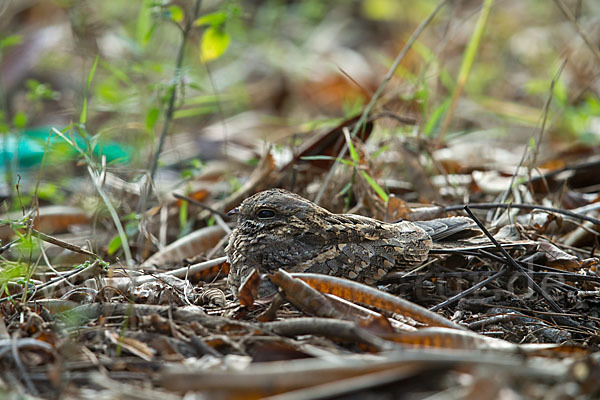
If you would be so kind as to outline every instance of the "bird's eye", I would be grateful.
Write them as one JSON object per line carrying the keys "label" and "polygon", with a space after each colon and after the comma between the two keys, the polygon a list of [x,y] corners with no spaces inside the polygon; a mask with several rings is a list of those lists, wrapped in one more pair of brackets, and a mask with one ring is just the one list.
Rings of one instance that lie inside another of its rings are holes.
{"label": "bird's eye", "polygon": [[257,216],[260,219],[269,219],[274,217],[275,216],[275,212],[271,209],[265,208],[263,208],[259,210],[258,209]]}

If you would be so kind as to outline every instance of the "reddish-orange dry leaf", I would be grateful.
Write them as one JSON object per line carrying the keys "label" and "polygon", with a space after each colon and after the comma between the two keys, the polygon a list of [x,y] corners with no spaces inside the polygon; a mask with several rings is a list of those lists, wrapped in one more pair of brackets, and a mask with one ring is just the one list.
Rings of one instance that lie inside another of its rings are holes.
{"label": "reddish-orange dry leaf", "polygon": [[360,326],[374,333],[380,334],[393,332],[393,329],[388,320],[381,314],[362,308],[335,296],[326,296],[316,290],[302,280],[297,278],[293,278],[292,275],[281,269],[275,273],[270,275],[271,281],[280,287],[283,291],[286,299],[301,310],[310,315],[321,317],[354,321]]}
{"label": "reddish-orange dry leaf", "polygon": [[387,222],[394,222],[403,219],[410,219],[410,209],[407,205],[405,201],[395,196],[391,195],[388,201],[384,220]]}
{"label": "reddish-orange dry leaf", "polygon": [[332,294],[345,299],[403,315],[432,326],[438,326],[462,330],[466,329],[443,317],[420,306],[398,297],[386,293],[369,286],[341,278],[326,275],[303,273],[291,274],[305,281],[314,288],[322,292]]}
{"label": "reddish-orange dry leaf", "polygon": [[385,336],[386,340],[391,340],[395,342],[407,344],[417,347],[429,347],[449,349],[471,349],[486,350],[490,349],[499,350],[506,350],[517,351],[517,345],[500,339],[491,338],[469,331],[461,331],[452,329],[437,327],[432,328],[424,328],[417,331]]}
{"label": "reddish-orange dry leaf", "polygon": [[238,297],[242,306],[248,307],[254,304],[254,302],[258,295],[258,292],[261,281],[260,275],[257,269],[253,269],[252,273],[245,278],[241,285]]}
{"label": "reddish-orange dry leaf", "polygon": [[331,303],[330,299],[325,296],[314,289],[305,282],[299,279],[295,279],[288,273],[281,269],[269,276],[271,281],[282,289],[287,300],[306,313],[310,315],[329,318],[345,319],[343,315],[335,309]]}
{"label": "reddish-orange dry leaf", "polygon": [[[196,200],[200,202],[207,198],[209,191],[205,189],[201,189],[191,193],[187,193],[187,197]],[[176,207],[180,207],[184,200],[177,198],[174,204]]]}
{"label": "reddish-orange dry leaf", "polygon": [[[189,280],[192,282],[204,281],[205,282],[211,282],[218,278],[222,276],[227,276],[229,272],[230,267],[229,263],[225,261],[221,262],[216,262],[211,264],[209,261],[195,265],[199,265],[202,264],[207,266],[205,267],[194,271],[194,266],[190,266],[190,273],[187,275]],[[219,261],[217,260],[210,260],[213,261]]]}

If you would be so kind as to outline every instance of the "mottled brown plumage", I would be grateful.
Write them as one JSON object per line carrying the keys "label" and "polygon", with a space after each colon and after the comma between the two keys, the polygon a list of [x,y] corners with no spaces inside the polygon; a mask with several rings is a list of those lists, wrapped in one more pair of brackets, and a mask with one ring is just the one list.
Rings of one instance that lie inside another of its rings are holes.
{"label": "mottled brown plumage", "polygon": [[465,218],[446,218],[432,221],[387,223],[370,218],[348,214],[334,214],[310,201],[290,192],[280,189],[271,189],[256,194],[244,200],[240,206],[230,213],[238,215],[238,224],[232,233],[226,251],[231,265],[228,281],[229,286],[236,296],[243,281],[255,267],[262,273],[274,272],[280,267],[289,272],[310,272],[344,277],[369,284],[375,283],[392,270],[417,265],[425,260],[432,245],[432,238],[443,237],[461,230],[472,223]]}

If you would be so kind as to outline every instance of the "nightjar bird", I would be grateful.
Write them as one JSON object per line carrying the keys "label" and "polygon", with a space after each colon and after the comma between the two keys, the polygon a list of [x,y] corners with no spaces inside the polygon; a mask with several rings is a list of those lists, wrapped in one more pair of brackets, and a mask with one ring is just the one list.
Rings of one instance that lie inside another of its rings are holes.
{"label": "nightjar bird", "polygon": [[[282,189],[270,189],[256,194],[244,200],[239,207],[229,212],[229,215],[237,215],[238,223],[232,234],[225,250],[230,262],[228,285],[236,296],[245,278],[256,268],[262,273],[270,273],[282,268],[289,272],[303,272],[318,273],[343,277],[369,284],[375,283],[391,271],[417,265],[425,261],[434,240],[450,236],[472,227],[474,223],[469,218],[459,217],[443,218],[429,221],[386,223],[371,218],[349,214],[335,214],[300,196]],[[266,295],[263,289],[261,296]],[[271,293],[276,289],[272,286]]]}

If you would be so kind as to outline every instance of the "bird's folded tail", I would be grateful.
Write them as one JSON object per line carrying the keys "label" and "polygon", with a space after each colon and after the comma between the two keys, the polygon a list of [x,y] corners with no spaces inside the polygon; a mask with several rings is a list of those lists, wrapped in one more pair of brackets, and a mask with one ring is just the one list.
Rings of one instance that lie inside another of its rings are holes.
{"label": "bird's folded tail", "polygon": [[411,221],[416,225],[423,229],[431,237],[433,241],[439,241],[449,239],[460,239],[475,236],[481,233],[474,222],[470,219],[466,217],[448,217],[425,221]]}

